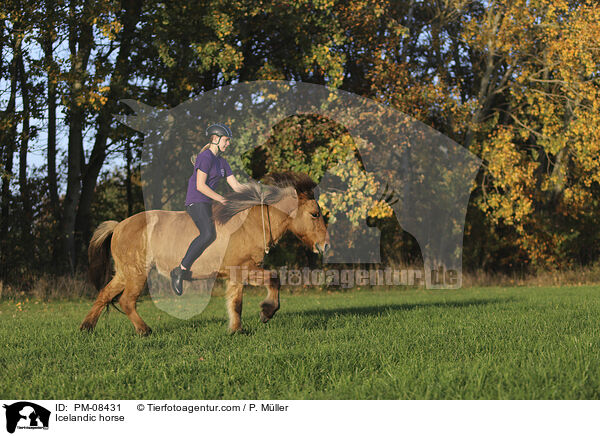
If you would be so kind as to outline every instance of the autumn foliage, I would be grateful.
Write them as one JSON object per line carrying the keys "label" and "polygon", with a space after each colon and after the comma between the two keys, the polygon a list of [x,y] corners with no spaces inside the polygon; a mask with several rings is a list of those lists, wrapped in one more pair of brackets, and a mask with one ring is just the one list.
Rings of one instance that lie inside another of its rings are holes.
{"label": "autumn foliage", "polygon": [[[0,237],[0,277],[9,277],[18,265],[19,270],[46,269],[58,263],[64,271],[79,269],[90,230],[101,220],[140,209],[139,178],[140,135],[112,120],[112,114],[128,112],[117,100],[129,98],[163,108],[174,107],[194,96],[222,85],[260,79],[305,81],[342,89],[391,106],[437,129],[481,158],[483,163],[475,181],[467,216],[464,258],[465,267],[501,271],[563,268],[597,261],[600,254],[599,200],[600,160],[600,9],[595,1],[531,0],[489,1],[467,0],[361,0],[345,1],[323,0],[170,1],[47,0],[37,4],[7,0],[0,7],[0,175],[2,179]],[[360,166],[355,143],[345,128],[321,117],[308,115],[292,117],[276,127],[270,139],[244,158],[248,172],[256,178],[272,170],[304,171],[317,180],[330,170],[349,184],[350,199],[330,195],[323,198],[325,212],[349,207],[355,220],[367,218],[386,233],[385,259],[415,261],[419,255],[413,240],[394,227],[389,203],[373,196],[379,189]],[[31,163],[31,151],[44,155],[44,165]],[[110,205],[126,198],[128,207]]]}

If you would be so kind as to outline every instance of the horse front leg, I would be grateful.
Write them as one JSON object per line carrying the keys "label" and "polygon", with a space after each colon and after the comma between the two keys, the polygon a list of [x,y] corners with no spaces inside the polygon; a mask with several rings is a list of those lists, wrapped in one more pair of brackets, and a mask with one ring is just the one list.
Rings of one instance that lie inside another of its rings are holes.
{"label": "horse front leg", "polygon": [[237,282],[230,280],[226,291],[226,297],[229,320],[229,329],[230,333],[242,332],[241,321],[242,310],[243,290],[243,283]]}
{"label": "horse front leg", "polygon": [[280,301],[279,297],[280,289],[280,281],[278,277],[270,273],[270,271],[261,269],[254,269],[249,275],[249,284],[256,286],[267,286],[267,296],[260,304],[261,309],[260,316],[261,321],[264,323],[268,322],[274,315],[280,307]]}

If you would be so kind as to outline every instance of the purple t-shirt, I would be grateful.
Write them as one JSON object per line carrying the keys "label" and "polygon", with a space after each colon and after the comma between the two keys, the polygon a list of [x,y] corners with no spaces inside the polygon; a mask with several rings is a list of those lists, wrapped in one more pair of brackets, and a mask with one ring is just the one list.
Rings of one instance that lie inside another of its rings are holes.
{"label": "purple t-shirt", "polygon": [[232,175],[232,171],[226,160],[222,157],[214,155],[210,149],[206,150],[198,154],[194,167],[194,171],[189,180],[185,206],[193,203],[204,202],[212,202],[213,200],[196,189],[197,173],[197,169],[207,174],[206,184],[213,190],[221,178],[226,178]]}

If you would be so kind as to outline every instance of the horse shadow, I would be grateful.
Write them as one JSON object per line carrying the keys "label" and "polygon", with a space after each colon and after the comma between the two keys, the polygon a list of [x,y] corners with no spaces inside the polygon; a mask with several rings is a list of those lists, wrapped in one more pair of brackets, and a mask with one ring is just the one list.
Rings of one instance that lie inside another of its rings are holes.
{"label": "horse shadow", "polygon": [[[190,320],[180,320],[176,322],[164,322],[156,325],[153,329],[153,333],[181,333],[182,329],[187,329],[193,334],[203,332],[209,329],[213,331],[215,325],[221,329],[226,329],[227,325],[227,318],[223,316],[212,315],[208,317],[203,317],[202,315],[198,315]],[[229,334],[233,337],[240,336],[253,336],[256,332],[256,330],[250,326],[245,326],[242,330]],[[255,317],[258,319],[258,310]]]}
{"label": "horse shadow", "polygon": [[[408,311],[426,308],[443,308],[454,309],[475,306],[486,306],[496,304],[512,303],[517,300],[514,296],[505,298],[473,299],[459,301],[429,302],[408,303],[384,305],[376,305],[356,307],[338,307],[303,310],[279,311],[271,322],[286,321],[296,317],[304,318],[302,326],[306,329],[323,329],[334,316],[357,316],[363,318],[368,318],[389,315],[395,312]],[[180,332],[182,328],[188,329],[194,332],[204,331],[208,326],[212,327],[216,324],[226,326],[226,318],[214,314],[207,317],[198,316],[198,318],[176,322],[163,322],[152,329],[156,333],[165,333]],[[254,336],[257,332],[255,327],[247,325],[242,332],[238,332],[232,336]]]}
{"label": "horse shadow", "polygon": [[408,303],[384,305],[377,305],[357,307],[330,308],[290,311],[277,314],[282,318],[290,318],[300,316],[310,317],[310,320],[306,320],[304,327],[310,329],[320,329],[326,327],[332,317],[343,315],[348,315],[357,316],[361,318],[368,318],[389,315],[395,312],[409,311],[426,308],[443,308],[454,309],[475,306],[486,306],[496,304],[512,303],[518,299],[511,297],[506,298],[472,299],[461,301],[431,302]]}

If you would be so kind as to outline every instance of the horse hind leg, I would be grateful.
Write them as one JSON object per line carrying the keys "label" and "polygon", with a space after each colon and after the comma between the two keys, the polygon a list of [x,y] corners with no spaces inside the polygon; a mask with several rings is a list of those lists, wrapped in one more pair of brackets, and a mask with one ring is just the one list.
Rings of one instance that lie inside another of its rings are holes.
{"label": "horse hind leg", "polygon": [[262,301],[260,305],[261,309],[260,316],[261,321],[264,323],[268,322],[274,315],[278,310],[280,306],[280,301],[279,297],[280,291],[280,282],[278,277],[272,277],[268,279],[266,286],[268,291],[266,299]]}
{"label": "horse hind leg", "polygon": [[136,302],[144,287],[146,280],[146,276],[136,276],[138,277],[128,278],[125,284],[125,289],[119,300],[119,303],[127,316],[133,324],[137,333],[143,336],[146,336],[152,333],[151,329],[142,319],[136,310]]}
{"label": "horse hind leg", "polygon": [[81,330],[93,331],[102,312],[105,308],[118,294],[122,292],[125,287],[125,280],[119,275],[115,275],[111,280],[100,292],[91,309],[80,325]]}

